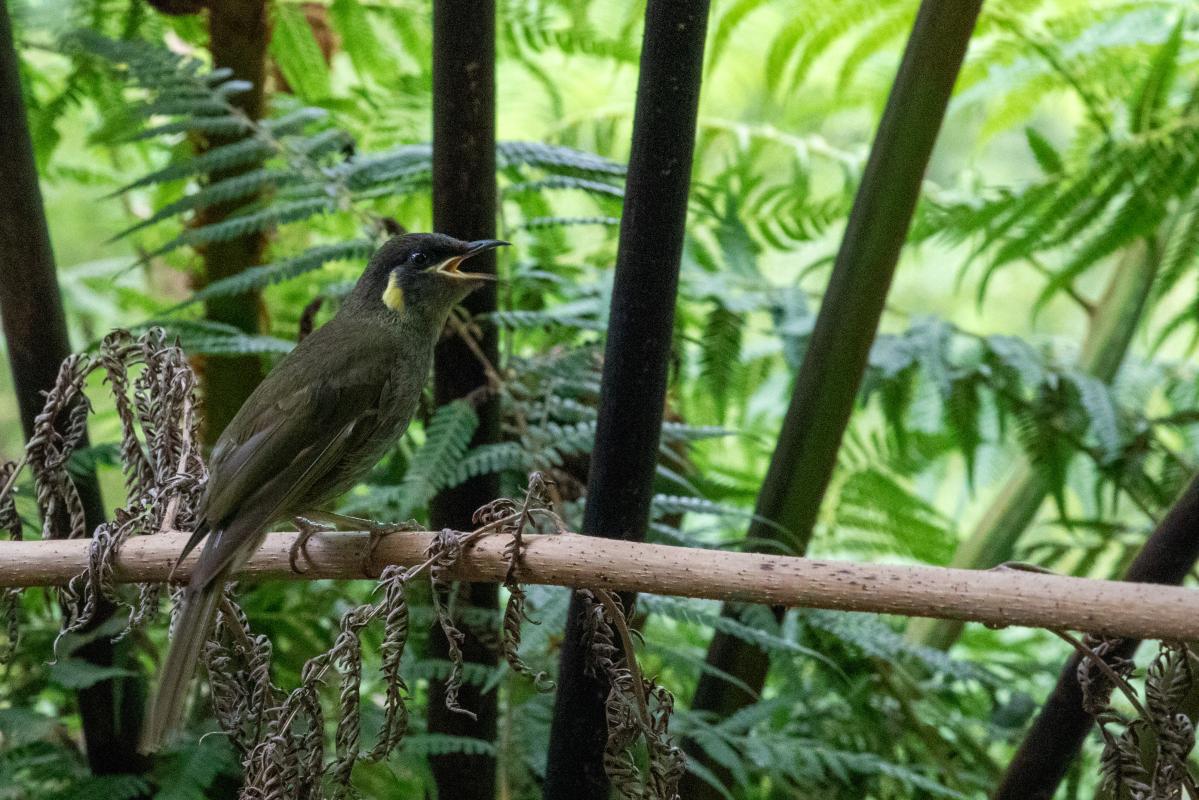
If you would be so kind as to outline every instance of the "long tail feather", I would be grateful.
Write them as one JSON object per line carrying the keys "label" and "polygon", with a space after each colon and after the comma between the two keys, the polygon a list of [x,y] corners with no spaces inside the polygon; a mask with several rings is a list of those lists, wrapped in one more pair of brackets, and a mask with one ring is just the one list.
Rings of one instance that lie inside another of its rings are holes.
{"label": "long tail feather", "polygon": [[145,754],[155,752],[167,743],[182,723],[190,684],[204,644],[208,638],[215,620],[217,605],[223,590],[223,581],[209,581],[203,588],[193,589],[190,585],[185,591],[183,604],[166,660],[162,667],[157,687],[151,699],[138,749]]}

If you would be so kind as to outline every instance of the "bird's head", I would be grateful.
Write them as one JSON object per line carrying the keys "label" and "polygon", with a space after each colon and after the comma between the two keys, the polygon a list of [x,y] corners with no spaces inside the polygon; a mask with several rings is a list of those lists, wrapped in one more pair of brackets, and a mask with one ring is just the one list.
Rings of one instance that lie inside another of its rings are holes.
{"label": "bird's head", "polygon": [[498,240],[463,241],[442,234],[424,233],[394,236],[375,252],[351,296],[351,303],[380,312],[403,315],[415,312],[442,322],[452,307],[473,291],[495,278],[491,274],[466,272],[462,268],[464,263],[474,256],[508,244]]}

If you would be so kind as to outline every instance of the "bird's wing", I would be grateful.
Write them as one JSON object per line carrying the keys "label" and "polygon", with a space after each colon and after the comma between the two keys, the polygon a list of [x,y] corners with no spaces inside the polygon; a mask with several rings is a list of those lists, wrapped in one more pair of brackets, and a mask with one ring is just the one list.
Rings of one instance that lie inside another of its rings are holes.
{"label": "bird's wing", "polygon": [[[251,405],[254,415],[235,420],[236,429],[223,436],[210,461],[210,477],[202,507],[204,517],[213,533],[205,549],[198,572],[215,575],[228,565],[241,546],[303,498],[311,486],[337,464],[347,448],[372,426],[382,388],[374,381],[364,380],[335,385],[322,381],[298,386],[272,403]],[[197,536],[186,546],[181,559],[204,537]]]}

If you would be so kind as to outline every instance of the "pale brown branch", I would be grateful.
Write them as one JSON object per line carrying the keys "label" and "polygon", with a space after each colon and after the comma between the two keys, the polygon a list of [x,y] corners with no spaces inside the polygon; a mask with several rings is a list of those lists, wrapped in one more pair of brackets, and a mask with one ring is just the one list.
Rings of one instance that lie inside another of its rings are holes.
{"label": "pale brown branch", "polygon": [[[1170,586],[1096,580],[1010,570],[978,571],[922,566],[881,565],[746,553],[718,552],[566,534],[526,536],[520,579],[528,583],[663,594],[769,604],[968,620],[995,626],[1013,625],[1084,631],[1098,635],[1190,641],[1199,638],[1199,591]],[[369,540],[367,533],[324,533],[310,539],[311,569],[301,576],[290,571],[288,555],[297,533],[271,533],[238,578],[299,580],[361,578],[361,558]],[[0,587],[61,585],[87,567],[89,542],[81,539],[0,543]],[[175,532],[134,538],[123,544],[114,573],[118,582],[165,581],[187,536]],[[449,577],[473,581],[502,583],[509,567],[508,537],[482,535],[475,539]],[[392,534],[381,541],[375,554],[380,564],[423,564],[433,533]],[[180,564],[176,578],[187,578],[195,557]]]}

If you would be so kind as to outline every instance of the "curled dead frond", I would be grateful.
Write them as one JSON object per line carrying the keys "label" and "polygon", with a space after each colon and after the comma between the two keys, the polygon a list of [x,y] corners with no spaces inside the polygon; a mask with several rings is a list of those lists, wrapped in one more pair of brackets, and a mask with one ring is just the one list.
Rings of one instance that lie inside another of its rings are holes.
{"label": "curled dead frond", "polygon": [[[22,589],[14,587],[0,591],[0,616],[5,632],[5,642],[0,651],[0,664],[7,663],[13,656],[19,643],[20,635],[20,601]],[[0,487],[4,487],[0,492],[0,528],[7,531],[11,540],[20,541],[23,537],[21,521],[15,507],[10,488],[21,466],[19,462],[11,461],[0,464]]]}
{"label": "curled dead frond", "polygon": [[[603,759],[608,777],[622,797],[650,800],[675,800],[678,796],[678,785],[686,769],[685,756],[669,734],[669,722],[673,709],[673,696],[665,689],[642,675],[634,656],[633,643],[623,602],[617,594],[603,590],[579,590],[584,602],[583,642],[588,654],[587,671],[609,687],[604,708],[607,727],[607,737]],[[633,749],[639,739],[644,745],[648,776],[644,776]]]}
{"label": "curled dead frond", "polygon": [[[196,378],[181,348],[167,343],[162,330],[154,328],[135,338],[126,331],[116,331],[106,336],[94,358],[74,357],[64,362],[53,396],[58,406],[87,410],[87,402],[77,399],[82,383],[91,372],[102,369],[111,388],[122,431],[121,454],[127,494],[126,504],[92,534],[88,570],[72,579],[62,592],[69,616],[62,633],[81,631],[91,623],[102,601],[121,602],[113,580],[116,552],[129,537],[174,529],[190,530],[197,524],[198,506],[207,474],[197,446]],[[59,504],[78,501],[74,487],[64,488],[54,468],[64,446],[56,438],[56,417],[48,397],[47,409],[39,418],[33,443],[42,442],[31,454],[30,463],[46,515]],[[130,609],[127,627],[118,638],[147,623],[156,614],[160,590],[156,584],[142,584]],[[72,522],[71,536],[87,535]],[[138,376],[130,381],[130,372],[138,367]]]}
{"label": "curled dead frond", "polygon": [[1088,635],[1083,642],[1089,653],[1085,651],[1078,667],[1078,680],[1083,693],[1083,707],[1091,716],[1100,716],[1110,705],[1112,695],[1119,683],[1112,677],[1125,678],[1131,674],[1135,666],[1131,659],[1114,655],[1113,651],[1122,643],[1119,639],[1099,639]]}
{"label": "curled dead frond", "polygon": [[[1194,706],[1195,676],[1199,661],[1186,644],[1164,642],[1146,673],[1143,703],[1127,681],[1135,668],[1131,660],[1113,654],[1121,641],[1112,639],[1100,640],[1088,637],[1082,642],[1063,634],[1082,654],[1078,675],[1084,698],[1084,707],[1098,723],[1105,746],[1100,760],[1100,783],[1102,791],[1108,796],[1165,800],[1199,796],[1199,789],[1187,766],[1187,759],[1195,744],[1194,722],[1186,711]],[[1113,707],[1111,700],[1116,687],[1126,696],[1137,715],[1130,719]]]}

